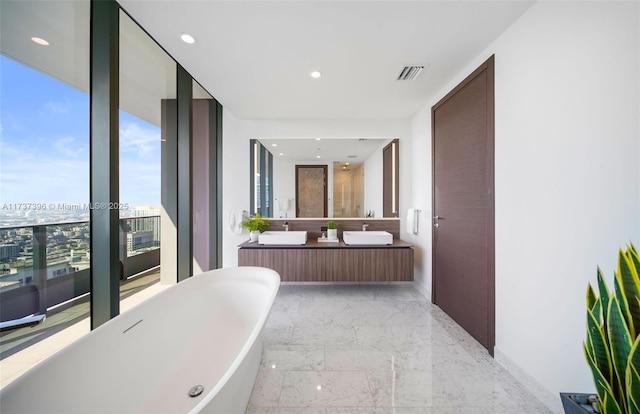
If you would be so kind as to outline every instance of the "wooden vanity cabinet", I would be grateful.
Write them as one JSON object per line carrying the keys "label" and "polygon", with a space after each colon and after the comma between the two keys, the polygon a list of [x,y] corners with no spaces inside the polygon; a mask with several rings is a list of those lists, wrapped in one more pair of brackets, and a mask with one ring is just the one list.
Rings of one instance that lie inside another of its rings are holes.
{"label": "wooden vanity cabinet", "polygon": [[261,246],[254,243],[244,243],[238,247],[238,265],[243,266],[259,266],[273,269],[279,273],[282,281],[319,282],[376,282],[413,281],[414,257],[414,249],[406,243],[399,240],[394,240],[394,244],[389,246],[347,246],[342,243],[329,247],[324,246],[319,243],[309,242],[304,246]]}

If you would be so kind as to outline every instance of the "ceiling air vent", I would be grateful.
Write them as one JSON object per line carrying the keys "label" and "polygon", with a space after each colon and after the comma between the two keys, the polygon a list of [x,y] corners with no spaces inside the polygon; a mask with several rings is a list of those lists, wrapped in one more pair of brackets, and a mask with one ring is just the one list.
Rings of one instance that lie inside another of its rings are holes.
{"label": "ceiling air vent", "polygon": [[422,71],[424,68],[424,66],[405,66],[401,71],[398,76],[396,80],[412,80],[416,78]]}

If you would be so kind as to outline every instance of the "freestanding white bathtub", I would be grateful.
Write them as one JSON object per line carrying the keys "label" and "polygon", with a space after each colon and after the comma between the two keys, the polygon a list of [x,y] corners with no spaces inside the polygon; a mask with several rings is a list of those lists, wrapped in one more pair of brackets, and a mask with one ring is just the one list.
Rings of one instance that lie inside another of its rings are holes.
{"label": "freestanding white bathtub", "polygon": [[[244,413],[251,393],[261,358],[261,332],[280,284],[280,277],[274,270],[258,267],[238,267],[214,270],[192,277],[162,292],[143,303],[106,323],[36,366],[0,391],[0,405],[2,413],[184,413],[192,412],[215,413]],[[196,394],[203,389],[199,395],[192,397],[189,390]]]}

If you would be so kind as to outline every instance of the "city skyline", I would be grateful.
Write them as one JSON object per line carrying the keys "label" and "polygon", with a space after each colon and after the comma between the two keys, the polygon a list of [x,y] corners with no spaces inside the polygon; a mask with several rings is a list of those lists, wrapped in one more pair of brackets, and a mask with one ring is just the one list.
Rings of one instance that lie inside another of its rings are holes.
{"label": "city skyline", "polygon": [[[1,208],[20,203],[43,203],[48,206],[62,204],[84,204],[89,202],[89,94],[4,56],[0,54],[0,215],[7,212]],[[131,209],[144,205],[160,206],[160,128],[120,110],[120,202],[129,205]]]}

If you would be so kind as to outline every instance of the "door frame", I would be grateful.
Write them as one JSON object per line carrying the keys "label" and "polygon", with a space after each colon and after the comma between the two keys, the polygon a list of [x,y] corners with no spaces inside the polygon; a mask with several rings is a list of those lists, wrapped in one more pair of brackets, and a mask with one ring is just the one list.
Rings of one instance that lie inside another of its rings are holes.
{"label": "door frame", "polygon": [[[384,147],[382,152],[383,156],[383,218],[390,217],[399,217],[399,143],[399,139],[396,138]],[[392,159],[391,165],[387,163],[386,152],[391,148],[396,148],[393,150],[395,154],[392,153],[390,158]]]}
{"label": "door frame", "polygon": [[325,164],[308,164],[310,165],[302,164],[295,164],[295,204],[296,202],[295,211],[295,217],[299,217],[299,201],[298,180],[299,168],[322,168],[324,176],[323,207],[323,217],[328,217],[328,166]]}
{"label": "door frame", "polygon": [[[487,184],[490,195],[488,199],[486,222],[487,222],[487,334],[488,350],[491,356],[494,356],[495,338],[495,182],[494,178],[495,172],[495,127],[494,54],[490,57],[431,108],[431,135],[432,179],[432,213],[436,214],[435,186],[436,182],[435,171],[435,111],[483,72],[487,73],[487,101],[486,105],[487,115],[487,135],[486,139],[487,157]],[[435,227],[432,225],[432,294],[431,302],[435,304],[436,282],[436,263],[435,250],[436,240]]]}

